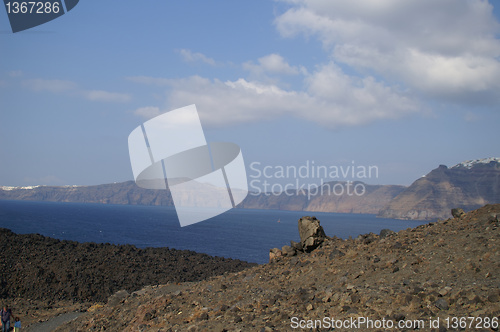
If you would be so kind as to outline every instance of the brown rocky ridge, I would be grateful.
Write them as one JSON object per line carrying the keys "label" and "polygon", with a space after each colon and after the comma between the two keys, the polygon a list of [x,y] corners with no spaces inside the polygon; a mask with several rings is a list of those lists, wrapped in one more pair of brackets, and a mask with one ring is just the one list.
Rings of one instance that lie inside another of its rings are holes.
{"label": "brown rocky ridge", "polygon": [[[198,282],[149,286],[137,292],[119,291],[100,306],[96,306],[74,321],[60,327],[57,331],[285,331],[293,330],[324,331],[333,330],[331,323],[339,330],[382,331],[393,325],[393,330],[409,331],[416,327],[424,331],[460,331],[461,317],[465,317],[468,330],[497,331],[500,312],[500,204],[488,205],[465,214],[457,213],[457,217],[430,223],[395,233],[385,229],[378,235],[372,233],[345,240],[334,237],[323,237],[313,217],[300,219],[316,228],[309,243],[318,246],[310,252],[292,242],[293,249],[268,263]],[[334,324],[348,324],[349,328],[340,327]],[[300,243],[308,242],[305,234]],[[375,328],[383,323],[384,327]]]}
{"label": "brown rocky ridge", "polygon": [[440,218],[446,218],[451,208],[460,207],[467,211],[476,209],[486,204],[500,204],[500,158],[487,158],[475,160],[466,161],[449,168],[445,165],[441,165],[426,175],[417,180],[393,199],[378,213],[378,217],[402,219],[434,220]]}
{"label": "brown rocky ridge", "polygon": [[[341,213],[353,213],[376,214],[395,197],[403,191],[406,187],[398,185],[371,185],[358,181],[351,182],[339,181],[334,181],[323,184],[323,186],[316,189],[306,190],[292,190],[285,192],[279,193],[250,193],[246,198],[239,206],[240,208],[257,209],[271,209],[297,211],[332,212]],[[353,193],[356,186],[360,188],[357,194]],[[362,195],[357,195],[362,192]]]}

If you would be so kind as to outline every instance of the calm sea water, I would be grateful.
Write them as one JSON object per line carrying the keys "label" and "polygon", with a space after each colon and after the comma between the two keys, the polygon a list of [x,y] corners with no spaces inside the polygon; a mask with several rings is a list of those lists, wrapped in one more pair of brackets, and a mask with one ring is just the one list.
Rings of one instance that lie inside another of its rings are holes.
{"label": "calm sea water", "polygon": [[297,222],[300,217],[307,215],[314,215],[319,219],[327,235],[345,238],[370,232],[379,233],[381,229],[388,228],[394,231],[417,226],[426,222],[422,221],[406,221],[378,218],[374,215],[263,210],[234,209],[203,222],[180,228],[174,207],[65,203],[18,201],[0,201],[0,227],[8,228],[18,234],[37,233],[54,238],[87,242],[122,244],[131,244],[141,248],[148,247],[166,247],[178,249],[187,249],[211,255],[244,260],[251,262],[264,263],[268,261],[269,249],[289,244],[290,240],[299,241]]}

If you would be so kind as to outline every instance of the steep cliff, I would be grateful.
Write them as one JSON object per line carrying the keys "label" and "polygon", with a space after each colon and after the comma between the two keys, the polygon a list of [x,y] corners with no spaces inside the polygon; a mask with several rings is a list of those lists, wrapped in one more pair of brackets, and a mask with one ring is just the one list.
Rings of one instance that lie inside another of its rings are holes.
{"label": "steep cliff", "polygon": [[307,191],[301,191],[285,192],[277,194],[267,193],[262,193],[258,195],[254,193],[250,193],[244,201],[239,206],[243,208],[270,209],[305,211],[346,213],[360,213],[375,214],[391,200],[404,190],[405,186],[391,185],[370,185],[360,182],[329,182],[318,188]]}
{"label": "steep cliff", "polygon": [[[330,182],[325,184],[321,188],[301,191],[285,192],[279,194],[265,193],[258,194],[249,192],[247,198],[237,207],[255,209],[273,209],[303,211],[350,213],[366,213],[375,214],[406,187],[389,185],[368,185],[361,182]],[[42,186],[20,187],[0,187],[0,199],[67,202],[118,204],[173,206],[172,198],[169,190],[153,190],[140,188],[132,181],[127,182],[90,186]],[[215,197],[209,196],[203,201],[198,202],[199,206],[209,205]]]}
{"label": "steep cliff", "polygon": [[488,158],[476,160],[466,161],[449,168],[447,166],[441,165],[423,177],[417,180],[410,186],[398,195],[379,212],[378,216],[387,218],[406,219],[443,219],[450,216],[450,209],[458,207],[468,211],[478,208],[482,205],[500,203],[500,158]]}

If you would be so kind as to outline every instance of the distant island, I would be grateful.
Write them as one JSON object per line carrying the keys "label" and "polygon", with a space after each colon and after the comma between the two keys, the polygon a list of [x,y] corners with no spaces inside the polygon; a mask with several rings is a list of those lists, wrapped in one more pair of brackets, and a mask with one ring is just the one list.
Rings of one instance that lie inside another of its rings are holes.
{"label": "distant island", "polygon": [[[432,220],[449,217],[451,208],[460,207],[467,211],[475,209],[486,204],[500,203],[500,158],[487,158],[463,162],[450,168],[442,165],[417,180],[408,187],[397,185],[371,185],[360,182],[350,182],[352,186],[361,185],[364,189],[362,196],[345,192],[339,194],[331,190],[318,190],[313,194],[305,190],[275,194],[263,193],[250,193],[238,207],[249,209],[270,209],[317,212],[352,213],[376,214],[383,218]],[[169,190],[153,190],[140,188],[132,181],[90,186],[56,186],[0,187],[0,199],[63,202],[168,206],[173,206],[172,198]],[[325,183],[324,187],[346,186],[347,182],[336,181]]]}

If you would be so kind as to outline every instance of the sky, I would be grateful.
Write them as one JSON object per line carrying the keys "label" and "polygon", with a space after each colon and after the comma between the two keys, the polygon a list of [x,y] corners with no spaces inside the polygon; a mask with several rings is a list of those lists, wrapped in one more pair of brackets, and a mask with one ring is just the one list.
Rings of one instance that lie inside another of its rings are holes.
{"label": "sky", "polygon": [[[370,184],[409,184],[441,164],[451,166],[466,160],[500,156],[499,126],[500,122],[500,4],[479,0],[386,0],[170,1],[101,1],[82,1],[70,12],[50,22],[22,32],[12,33],[5,9],[0,10],[0,186],[49,185],[90,185],[133,180],[127,144],[128,135],[145,121],[165,112],[194,103],[197,107],[207,140],[232,142],[240,145],[250,182],[266,167],[272,172],[281,167],[312,165],[331,167],[378,167],[377,175],[359,179]],[[268,181],[293,181],[280,179],[273,173]]]}

